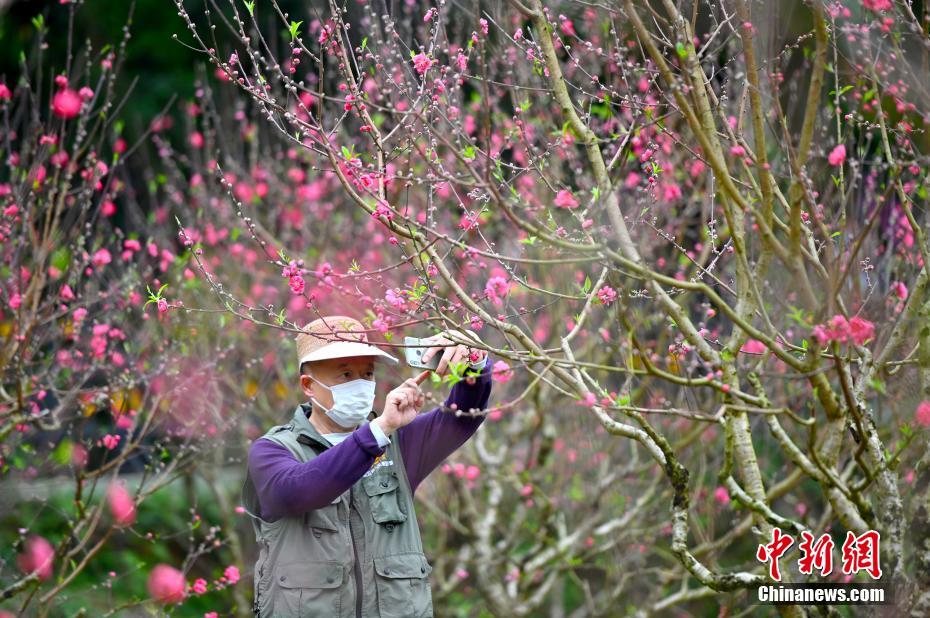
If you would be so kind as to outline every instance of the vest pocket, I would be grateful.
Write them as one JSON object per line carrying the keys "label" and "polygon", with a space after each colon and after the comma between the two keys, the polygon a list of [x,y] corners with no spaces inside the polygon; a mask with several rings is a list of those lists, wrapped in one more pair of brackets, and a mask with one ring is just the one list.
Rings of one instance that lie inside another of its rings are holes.
{"label": "vest pocket", "polygon": [[406,521],[408,515],[400,508],[398,492],[399,482],[396,471],[373,474],[368,477],[363,477],[363,484],[365,491],[369,498],[369,506],[375,523],[398,523]]}
{"label": "vest pocket", "polygon": [[420,618],[433,616],[431,591],[428,576],[432,569],[423,553],[409,552],[374,558],[375,576],[379,610],[381,618]]}
{"label": "vest pocket", "polygon": [[273,579],[273,590],[269,593],[274,595],[273,605],[274,617],[310,618],[320,616],[340,616],[342,593],[340,589],[343,584],[346,569],[340,562],[315,562],[307,561],[280,565],[275,569]]}
{"label": "vest pocket", "polygon": [[335,503],[307,512],[307,525],[313,529],[319,529],[331,531],[338,531],[338,510],[339,503]]}

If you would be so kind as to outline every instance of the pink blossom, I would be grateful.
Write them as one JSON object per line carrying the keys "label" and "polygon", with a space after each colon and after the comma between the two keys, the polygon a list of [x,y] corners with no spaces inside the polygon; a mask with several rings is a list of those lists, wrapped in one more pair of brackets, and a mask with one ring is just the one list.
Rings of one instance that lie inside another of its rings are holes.
{"label": "pink blossom", "polygon": [[75,296],[71,287],[66,283],[62,288],[60,293],[60,297],[62,301],[67,301],[74,300]]}
{"label": "pink blossom", "polygon": [[11,92],[5,83],[0,82],[0,101],[9,101],[11,98]]}
{"label": "pink blossom", "polygon": [[899,281],[892,283],[891,287],[893,292],[899,299],[903,300],[907,298],[909,290],[907,286],[902,282]]}
{"label": "pink blossom", "polygon": [[474,480],[480,476],[480,468],[474,465],[469,465],[465,471],[465,478],[469,480]]}
{"label": "pink blossom", "polygon": [[168,305],[166,299],[160,298],[157,302],[157,308],[160,313],[164,313],[168,311]]}
{"label": "pink blossom", "polygon": [[507,362],[498,359],[492,366],[492,379],[497,382],[504,383],[508,382],[513,376],[513,371]]}
{"label": "pink blossom", "polygon": [[917,423],[924,427],[930,427],[930,401],[925,400],[918,405],[915,416]]}
{"label": "pink blossom", "polygon": [[300,294],[304,291],[305,283],[303,277],[296,275],[289,278],[289,285],[291,289],[294,294]]}
{"label": "pink blossom", "polygon": [[115,449],[118,445],[121,439],[121,435],[107,434],[101,438],[102,445],[109,450]]}
{"label": "pink blossom", "polygon": [[745,149],[740,145],[735,145],[730,148],[730,153],[735,156],[744,156],[746,153]]}
{"label": "pink blossom", "polygon": [[55,552],[51,544],[43,537],[36,535],[32,535],[26,540],[24,550],[17,558],[17,565],[24,574],[28,575],[36,572],[40,580],[48,580],[52,575],[52,563]]}
{"label": "pink blossom", "polygon": [[595,393],[587,392],[584,397],[584,398],[579,401],[579,404],[588,407],[593,407],[597,403],[597,399]]}
{"label": "pink blossom", "polygon": [[108,493],[108,503],[111,514],[119,527],[131,525],[136,521],[136,507],[133,499],[123,484],[118,482],[110,485]]}
{"label": "pink blossom", "polygon": [[10,298],[9,302],[11,309],[18,309],[21,305],[22,300],[20,293],[14,293]]}
{"label": "pink blossom", "polygon": [[527,483],[528,484],[524,484],[519,493],[523,497],[529,496],[533,491],[533,487],[531,484]]}
{"label": "pink blossom", "polygon": [[487,20],[483,18],[481,18],[480,20],[479,18],[479,23],[482,33],[486,35],[488,34],[488,30],[489,28]]}
{"label": "pink blossom", "polygon": [[100,267],[110,263],[112,261],[112,257],[109,251],[105,248],[102,248],[95,252],[92,258],[92,261],[95,266]]}
{"label": "pink blossom", "polygon": [[829,321],[828,325],[818,325],[814,327],[812,333],[821,345],[825,345],[831,341],[837,341],[841,343],[847,341],[848,335],[849,325],[845,318],[841,315],[837,314]]}
{"label": "pink blossom", "polygon": [[874,337],[875,333],[874,323],[857,316],[849,320],[849,333],[857,345],[861,345]]}
{"label": "pink blossom", "polygon": [[191,589],[195,594],[201,595],[207,592],[208,583],[205,579],[201,578],[197,578],[192,584]]}
{"label": "pink blossom", "polygon": [[421,52],[412,57],[412,61],[414,65],[416,71],[422,76],[432,65],[434,61],[430,60],[427,55]]}
{"label": "pink blossom", "polygon": [[94,91],[90,88],[84,85],[78,92],[79,97],[83,100],[88,100],[94,97]]}
{"label": "pink blossom", "polygon": [[767,349],[764,343],[760,341],[754,339],[750,339],[741,347],[740,351],[744,353],[751,354],[763,354]]}
{"label": "pink blossom", "polygon": [[404,308],[406,301],[401,290],[394,288],[392,289],[388,289],[385,295],[386,302],[396,309]]}
{"label": "pink blossom", "polygon": [[830,165],[836,167],[844,164],[846,157],[846,150],[844,145],[840,144],[831,151],[828,156],[828,162]]}
{"label": "pink blossom", "polygon": [[240,578],[240,574],[238,569],[235,565],[230,565],[224,570],[224,574],[229,584],[236,584]]}
{"label": "pink blossom", "polygon": [[730,496],[726,487],[722,486],[718,486],[715,490],[714,494],[714,498],[719,504],[724,505],[728,504],[730,501]]}
{"label": "pink blossom", "polygon": [[862,0],[863,7],[874,12],[882,12],[887,11],[892,9],[892,5],[891,0]]}
{"label": "pink blossom", "polygon": [[812,330],[812,335],[818,342],[821,346],[825,345],[829,340],[830,342],[830,337],[827,331],[823,325],[815,325]]}
{"label": "pink blossom", "polygon": [[184,600],[186,596],[186,581],[182,572],[166,564],[157,564],[150,573],[147,582],[148,591],[151,597],[163,603],[178,603]]}
{"label": "pink blossom", "polygon": [[485,292],[495,305],[499,306],[503,304],[501,298],[502,297],[507,295],[509,286],[506,278],[499,276],[493,276],[487,282],[485,288]]}
{"label": "pink blossom", "polygon": [[82,104],[81,98],[77,92],[69,88],[64,88],[56,93],[53,97],[52,104],[52,110],[55,115],[67,119],[75,117],[79,114]]}
{"label": "pink blossom", "polygon": [[615,290],[608,286],[604,286],[597,292],[597,296],[600,300],[605,306],[609,305],[616,300],[617,294]]}
{"label": "pink blossom", "polygon": [[560,189],[554,201],[555,206],[563,208],[575,208],[579,206],[579,203],[570,191],[566,189]]}

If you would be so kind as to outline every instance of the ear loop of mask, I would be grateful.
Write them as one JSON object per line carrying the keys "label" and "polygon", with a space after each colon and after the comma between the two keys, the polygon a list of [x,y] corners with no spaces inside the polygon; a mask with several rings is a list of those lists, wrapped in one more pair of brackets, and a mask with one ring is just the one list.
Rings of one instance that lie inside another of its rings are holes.
{"label": "ear loop of mask", "polygon": [[[309,374],[303,374],[305,375],[318,384],[322,386],[328,390],[332,390],[328,386],[324,384],[311,375]],[[318,406],[322,410],[326,413],[329,410],[324,406],[323,406],[314,398],[310,395],[310,401]]]}

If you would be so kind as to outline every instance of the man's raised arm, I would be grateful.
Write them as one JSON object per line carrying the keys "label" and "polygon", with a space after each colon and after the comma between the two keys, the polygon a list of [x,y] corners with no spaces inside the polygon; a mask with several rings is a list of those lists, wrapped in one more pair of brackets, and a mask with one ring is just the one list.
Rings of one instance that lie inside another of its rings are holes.
{"label": "man's raised arm", "polygon": [[[397,431],[399,444],[412,490],[447,457],[465,443],[475,432],[484,420],[486,415],[470,416],[457,416],[454,411],[442,411],[440,406],[429,412],[419,415],[408,425]],[[474,384],[469,384],[463,379],[454,385],[444,404],[447,409],[454,404],[465,413],[472,408],[484,411],[489,400],[492,386],[491,373],[492,360],[488,354],[485,364]]]}
{"label": "man's raised arm", "polygon": [[308,511],[325,506],[347,491],[371,466],[375,458],[384,452],[368,423],[357,429],[346,439],[307,462],[299,462],[286,447],[265,439],[258,439],[251,446],[248,460],[249,470],[260,502],[262,519],[270,522],[286,516],[298,516]]}

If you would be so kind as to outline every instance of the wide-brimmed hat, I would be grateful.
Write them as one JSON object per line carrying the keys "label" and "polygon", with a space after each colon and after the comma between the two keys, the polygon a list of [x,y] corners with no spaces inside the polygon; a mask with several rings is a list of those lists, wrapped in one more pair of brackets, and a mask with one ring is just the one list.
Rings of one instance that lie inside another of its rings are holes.
{"label": "wide-brimmed hat", "polygon": [[298,356],[298,367],[305,362],[336,358],[360,356],[374,356],[385,357],[395,363],[399,362],[397,358],[369,343],[363,325],[356,319],[346,316],[325,316],[309,323],[302,328],[302,332],[295,336]]}

